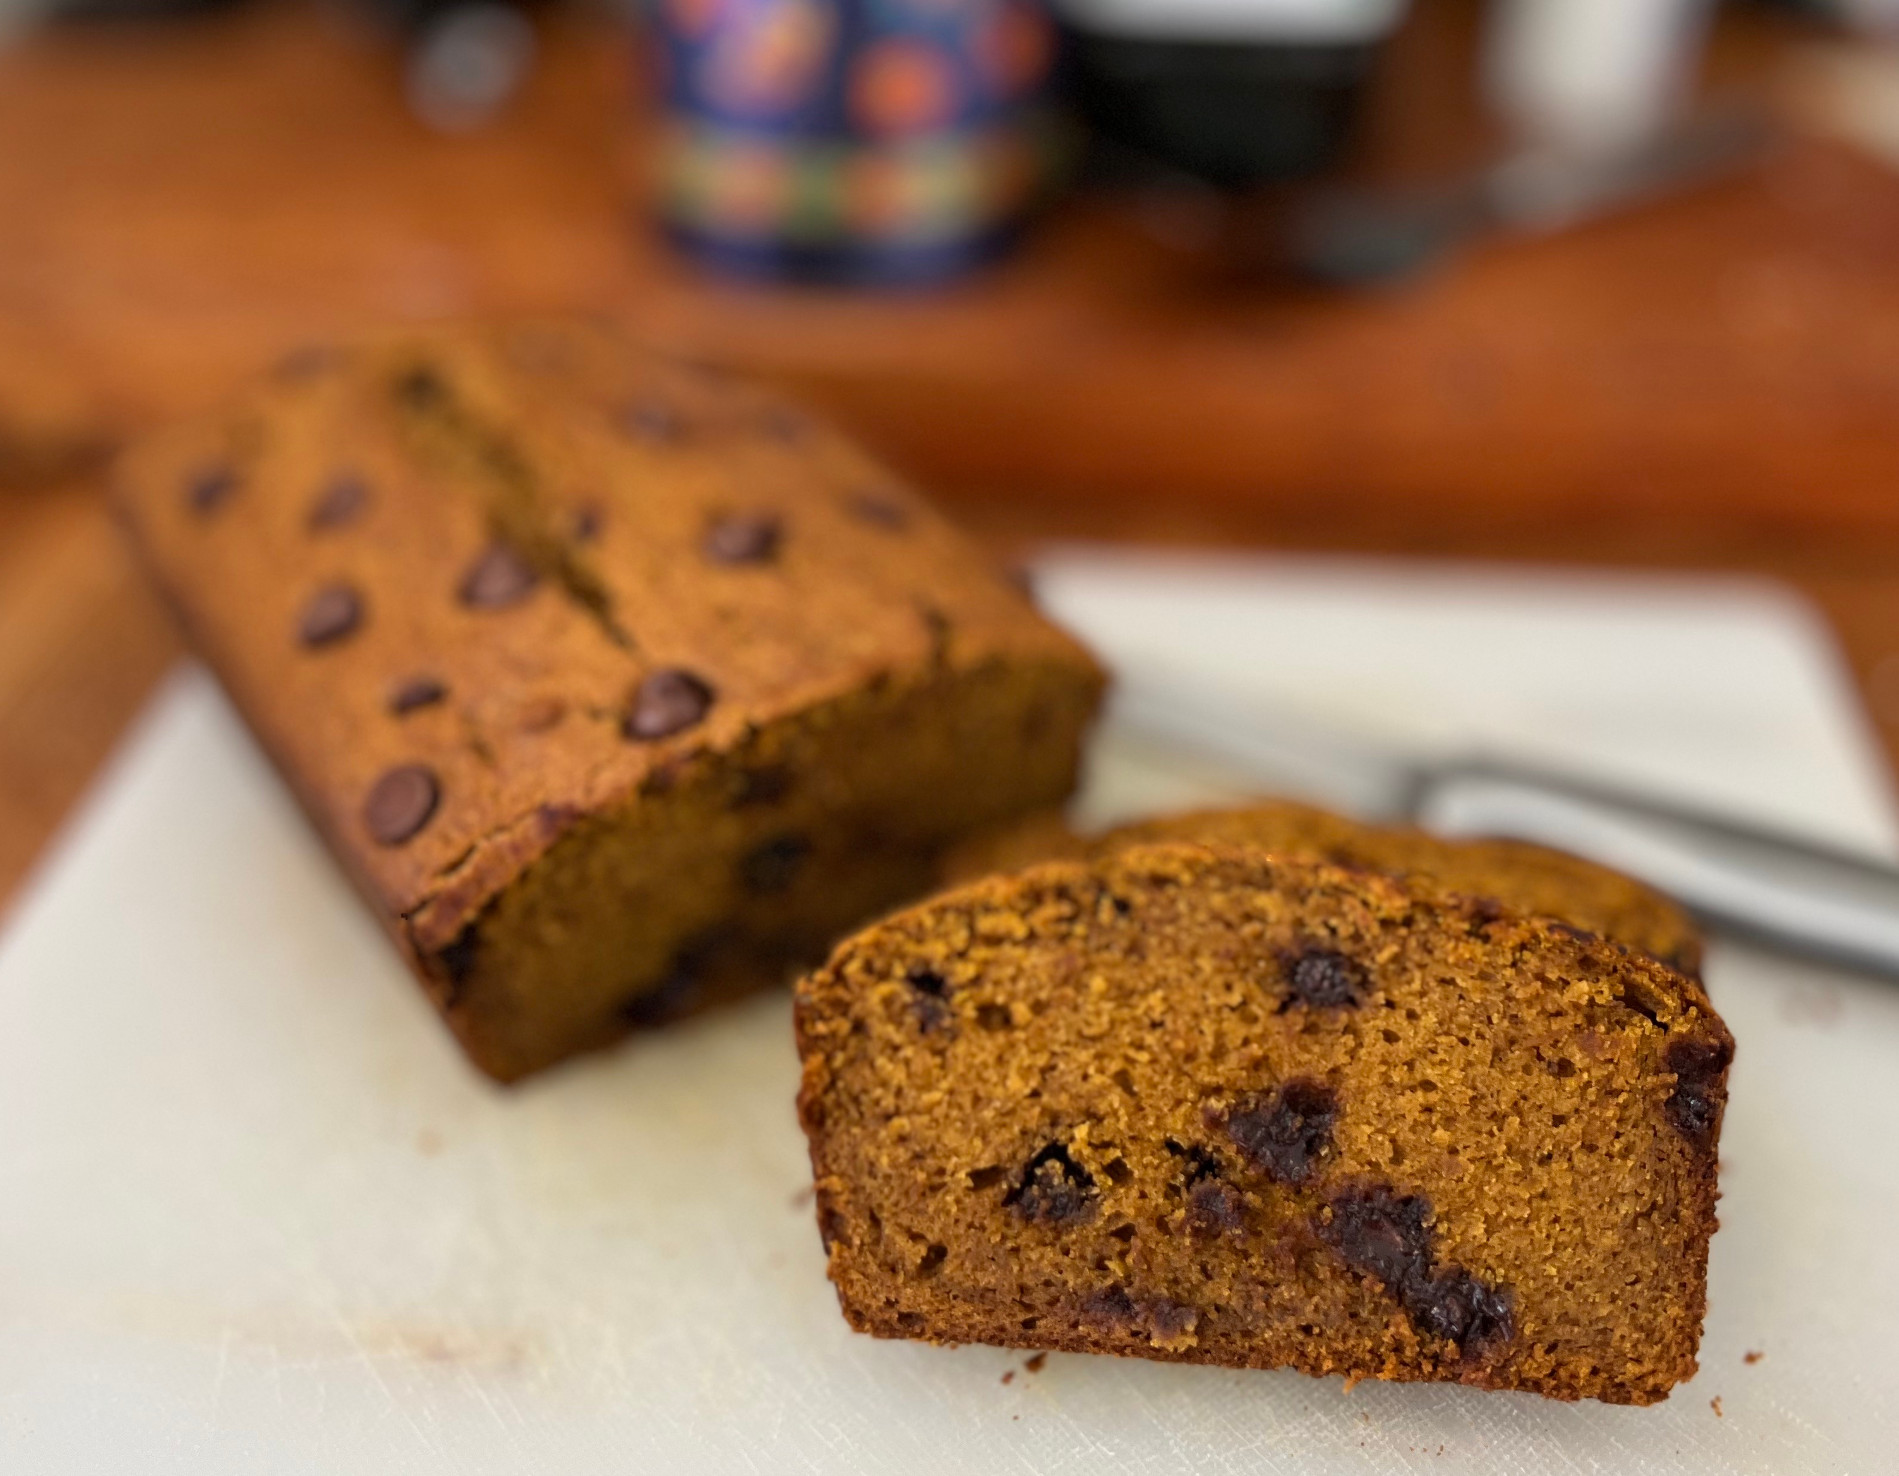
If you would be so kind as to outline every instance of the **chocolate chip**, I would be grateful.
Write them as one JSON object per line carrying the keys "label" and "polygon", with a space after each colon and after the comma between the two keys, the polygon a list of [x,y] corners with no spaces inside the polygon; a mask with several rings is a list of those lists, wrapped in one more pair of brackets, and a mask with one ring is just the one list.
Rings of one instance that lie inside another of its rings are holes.
{"label": "chocolate chip", "polygon": [[860,493],[851,498],[846,509],[858,520],[890,532],[901,531],[908,527],[910,520],[909,512],[903,505],[889,498],[873,493]]}
{"label": "chocolate chip", "polygon": [[452,941],[437,953],[436,958],[441,973],[450,986],[448,1002],[451,1006],[458,1002],[477,963],[480,945],[476,925],[471,923],[463,928]]}
{"label": "chocolate chip", "polygon": [[1269,1097],[1249,1099],[1227,1116],[1227,1134],[1249,1160],[1277,1182],[1297,1185],[1310,1179],[1321,1157],[1329,1148],[1338,1113],[1337,1096],[1323,1082],[1297,1078]]}
{"label": "chocolate chip", "polygon": [[1410,1289],[1403,1302],[1415,1326],[1426,1333],[1455,1341],[1466,1353],[1494,1340],[1506,1340],[1513,1334],[1511,1304],[1507,1294],[1486,1286],[1462,1268],[1453,1267]]}
{"label": "chocolate chip", "polygon": [[701,545],[704,555],[713,562],[724,564],[748,564],[769,562],[776,556],[783,526],[777,516],[765,513],[750,514],[727,514],[716,517],[708,526]]}
{"label": "chocolate chip", "polygon": [[1125,1287],[1112,1286],[1089,1294],[1082,1302],[1081,1311],[1084,1320],[1118,1329],[1126,1329],[1136,1321],[1138,1315],[1135,1303]]}
{"label": "chocolate chip", "polygon": [[1221,1177],[1222,1168],[1218,1156],[1211,1150],[1199,1144],[1183,1145],[1171,1138],[1164,1140],[1164,1146],[1170,1154],[1186,1160],[1185,1184],[1190,1187],[1204,1180]]}
{"label": "chocolate chip", "polygon": [[439,798],[438,783],[432,770],[420,764],[407,764],[388,770],[373,785],[365,801],[363,813],[364,824],[374,840],[382,846],[395,846],[408,841],[426,825],[436,810]]}
{"label": "chocolate chip", "polygon": [[458,596],[463,604],[475,609],[496,609],[510,606],[527,597],[537,585],[539,577],[532,565],[512,545],[498,542],[489,546],[477,559],[464,576],[458,588]]}
{"label": "chocolate chip", "polygon": [[1139,1306],[1141,1317],[1150,1340],[1160,1344],[1175,1341],[1192,1332],[1197,1326],[1199,1315],[1196,1309],[1162,1296],[1153,1296],[1141,1300]]}
{"label": "chocolate chip", "polygon": [[570,526],[570,535],[576,543],[591,543],[599,537],[604,525],[604,512],[598,504],[586,504],[574,510]]}
{"label": "chocolate chip", "polygon": [[923,1034],[930,1034],[950,1023],[951,1014],[947,1001],[948,983],[941,974],[927,966],[914,965],[907,972],[904,979],[913,991],[910,1002],[918,1027]]}
{"label": "chocolate chip", "polygon": [[353,474],[345,473],[332,478],[311,506],[307,518],[307,525],[313,531],[323,531],[345,526],[359,516],[368,501],[368,488],[362,478]]}
{"label": "chocolate chip", "polygon": [[414,409],[426,410],[435,408],[448,399],[448,386],[435,369],[427,365],[418,365],[409,369],[399,376],[395,384],[395,392],[399,399]]}
{"label": "chocolate chip", "polygon": [[[1493,897],[1480,896],[1467,899],[1464,908],[1468,923],[1468,931],[1475,936],[1483,936],[1490,926],[1500,920],[1505,914],[1505,909],[1500,901]],[[1335,856],[1329,859],[1355,870],[1352,863]]]}
{"label": "chocolate chip", "polygon": [[192,511],[202,516],[210,514],[220,508],[237,488],[238,479],[235,471],[222,463],[199,468],[187,480],[186,493],[187,501]]}
{"label": "chocolate chip", "polygon": [[1196,1327],[1200,1316],[1194,1308],[1163,1296],[1133,1296],[1126,1287],[1116,1285],[1094,1292],[1083,1298],[1078,1309],[1081,1320],[1111,1333],[1142,1334],[1158,1344],[1176,1341]]}
{"label": "chocolate chip", "polygon": [[1429,1204],[1419,1196],[1397,1196],[1388,1186],[1376,1185],[1351,1188],[1331,1199],[1332,1218],[1321,1226],[1321,1237],[1334,1247],[1352,1267],[1375,1275],[1394,1288],[1427,1278],[1432,1237],[1426,1224]]}
{"label": "chocolate chip", "polygon": [[692,970],[675,966],[659,984],[635,995],[624,1003],[619,1010],[620,1017],[628,1024],[637,1027],[649,1027],[664,1023],[687,1012],[698,996],[700,980]]}
{"label": "chocolate chip", "polygon": [[622,408],[616,418],[621,430],[632,437],[650,442],[663,443],[679,440],[683,433],[683,423],[678,413],[661,401],[649,399],[635,402]]}
{"label": "chocolate chip", "polygon": [[742,809],[757,805],[775,803],[786,795],[791,787],[792,777],[789,769],[781,765],[767,765],[738,771],[732,785],[730,805],[734,809]]}
{"label": "chocolate chip", "polygon": [[740,880],[746,890],[756,895],[770,895],[785,891],[793,884],[812,848],[809,838],[793,833],[788,833],[766,840],[746,854],[739,865]]}
{"label": "chocolate chip", "polygon": [[905,975],[906,983],[923,995],[940,1000],[947,997],[948,986],[947,981],[941,973],[924,965],[913,965]]}
{"label": "chocolate chip", "polygon": [[1464,1269],[1453,1266],[1432,1272],[1433,1234],[1428,1225],[1429,1203],[1418,1195],[1399,1196],[1386,1185],[1360,1185],[1331,1198],[1331,1220],[1318,1222],[1319,1237],[1333,1246],[1352,1267],[1378,1277],[1422,1332],[1456,1341],[1467,1356],[1490,1342],[1509,1339],[1513,1334],[1510,1298],[1506,1290],[1489,1287]]}
{"label": "chocolate chip", "polygon": [[1585,943],[1592,943],[1600,941],[1600,934],[1560,921],[1551,921],[1550,926],[1553,931]]}
{"label": "chocolate chip", "polygon": [[1282,1009],[1297,1004],[1323,1009],[1351,1007],[1359,1004],[1366,990],[1365,971],[1354,961],[1333,949],[1307,948],[1286,958],[1283,970],[1287,993]]}
{"label": "chocolate chip", "polygon": [[1732,1046],[1725,1040],[1682,1037],[1670,1042],[1665,1055],[1666,1067],[1677,1075],[1677,1084],[1664,1106],[1668,1116],[1679,1131],[1701,1143],[1709,1139],[1715,1130],[1726,1094],[1722,1077],[1732,1059]]}
{"label": "chocolate chip", "polygon": [[700,1000],[707,971],[715,955],[734,940],[733,930],[728,925],[716,924],[691,938],[677,949],[666,974],[659,982],[629,999],[621,1006],[619,1014],[626,1023],[635,1026],[657,1025],[685,1014]]}
{"label": "chocolate chip", "polygon": [[624,735],[630,739],[651,741],[667,737],[691,727],[703,719],[715,700],[715,694],[708,685],[690,672],[677,668],[665,668],[651,674],[640,683],[622,725]]}
{"label": "chocolate chip", "polygon": [[305,604],[298,619],[298,638],[305,647],[316,648],[336,642],[348,636],[358,628],[363,617],[363,602],[353,587],[342,582],[320,588]]}
{"label": "chocolate chip", "polygon": [[1032,1223],[1059,1225],[1077,1222],[1091,1215],[1095,1203],[1094,1180],[1086,1169],[1074,1163],[1065,1146],[1059,1143],[1050,1143],[1031,1158],[1019,1182],[1004,1198],[1003,1203]]}
{"label": "chocolate chip", "polygon": [[1206,1179],[1193,1185],[1187,1194],[1187,1221],[1190,1229],[1203,1235],[1215,1235],[1240,1231],[1244,1228],[1243,1200],[1239,1192],[1231,1186],[1213,1179]]}
{"label": "chocolate chip", "polygon": [[441,702],[447,696],[447,688],[441,681],[429,675],[417,675],[399,682],[390,692],[387,702],[388,712],[399,716]]}
{"label": "chocolate chip", "polygon": [[1659,1028],[1661,1024],[1658,1002],[1653,999],[1640,989],[1634,986],[1626,986],[1618,998],[1624,1006]]}

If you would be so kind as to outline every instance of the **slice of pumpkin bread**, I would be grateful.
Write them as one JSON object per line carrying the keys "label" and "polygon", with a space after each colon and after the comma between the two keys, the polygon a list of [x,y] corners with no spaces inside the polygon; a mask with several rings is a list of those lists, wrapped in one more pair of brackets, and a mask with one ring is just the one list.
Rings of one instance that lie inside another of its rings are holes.
{"label": "slice of pumpkin bread", "polygon": [[1716,1149],[1733,1041],[1697,983],[1677,971],[1549,920],[1387,877],[1244,850],[1166,842],[984,880],[885,919],[850,939],[798,987],[796,1018],[819,1223],[846,1320],[867,1333],[1405,1380],[1439,1380],[1622,1403],[1651,1404],[1695,1371],[1716,1190]]}
{"label": "slice of pumpkin bread", "polygon": [[1647,954],[1691,975],[1700,972],[1701,942],[1694,923],[1679,906],[1641,882],[1583,858],[1524,841],[1498,838],[1446,839],[1414,827],[1372,825],[1292,800],[1270,799],[1235,808],[1194,811],[1126,824],[1091,837],[1076,833],[1052,810],[970,837],[944,856],[943,881],[960,882],[1053,859],[1099,856],[1134,845],[1173,840],[1240,847],[1404,877],[1463,895],[1494,898],[1505,905],[1555,918]]}

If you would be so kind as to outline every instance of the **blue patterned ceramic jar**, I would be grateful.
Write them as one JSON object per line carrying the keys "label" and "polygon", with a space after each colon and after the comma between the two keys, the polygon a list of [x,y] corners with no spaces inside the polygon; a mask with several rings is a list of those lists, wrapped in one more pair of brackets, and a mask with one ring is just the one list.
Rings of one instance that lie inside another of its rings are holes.
{"label": "blue patterned ceramic jar", "polygon": [[1056,34],[1038,0],[656,0],[666,117],[660,164],[660,214],[669,232],[690,251],[718,266],[754,275],[835,281],[924,281],[953,274],[991,255],[1010,237],[1051,176],[1060,134],[1046,98]]}

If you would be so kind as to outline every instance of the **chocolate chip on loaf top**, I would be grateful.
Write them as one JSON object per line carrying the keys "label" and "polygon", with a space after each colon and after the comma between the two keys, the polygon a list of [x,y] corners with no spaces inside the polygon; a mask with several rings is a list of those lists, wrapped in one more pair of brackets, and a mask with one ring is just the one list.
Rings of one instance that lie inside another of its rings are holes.
{"label": "chocolate chip on loaf top", "polygon": [[1644,953],[1691,975],[1700,972],[1701,941],[1694,923],[1678,905],[1642,883],[1596,863],[1528,842],[1494,838],[1445,839],[1411,826],[1369,824],[1292,800],[1270,799],[1231,808],[1194,811],[1125,824],[1089,837],[1072,830],[1055,810],[971,838],[945,854],[944,881],[955,883],[1052,859],[1100,856],[1135,845],[1171,840],[1237,846],[1405,878],[1452,893],[1541,914]]}
{"label": "chocolate chip on loaf top", "polygon": [[854,1327],[882,1336],[981,1342],[1402,1380],[1449,1380],[1560,1397],[1650,1404],[1695,1370],[1731,1038],[1697,983],[1657,962],[1534,916],[1359,871],[1239,849],[1162,842],[978,882],[872,925],[799,985],[796,1013],[820,1229],[844,1313]]}
{"label": "chocolate chip on loaf top", "polygon": [[1034,611],[967,540],[857,446],[773,394],[640,350],[595,325],[538,323],[401,331],[294,358],[223,412],[156,437],[125,462],[120,497],[137,545],[195,641],[482,1066],[508,1077],[752,981],[827,945],[840,929],[924,887],[946,841],[1067,794],[1101,677],[1085,653]]}

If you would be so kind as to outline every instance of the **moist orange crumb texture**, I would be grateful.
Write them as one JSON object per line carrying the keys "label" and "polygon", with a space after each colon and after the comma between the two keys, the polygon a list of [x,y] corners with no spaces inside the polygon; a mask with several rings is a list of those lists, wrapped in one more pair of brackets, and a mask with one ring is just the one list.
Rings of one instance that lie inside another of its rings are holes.
{"label": "moist orange crumb texture", "polygon": [[515,1077],[638,1025],[661,1021],[810,961],[846,928],[927,887],[945,842],[1066,796],[1101,679],[1095,666],[914,491],[820,421],[764,390],[658,357],[585,323],[513,323],[401,331],[291,358],[218,413],[159,435],[124,464],[119,498],[138,548],[201,651],[476,1061],[495,1076]]}
{"label": "moist orange crumb texture", "polygon": [[1461,895],[1492,898],[1508,906],[1555,918],[1640,951],[1690,974],[1700,971],[1701,942],[1692,921],[1677,905],[1638,881],[1584,859],[1525,842],[1503,839],[1446,840],[1410,826],[1375,826],[1290,800],[1268,800],[1237,808],[1192,812],[1131,823],[1088,838],[1069,830],[1055,811],[1041,814],[971,839],[945,857],[945,880],[961,881],[1046,860],[1106,854],[1127,846],[1169,840],[1252,847],[1278,854],[1403,877]]}
{"label": "moist orange crumb texture", "polygon": [[811,1143],[820,1227],[846,1318],[876,1334],[1532,1390],[1549,1396],[1650,1404],[1695,1370],[1730,1037],[1696,982],[1660,964],[1538,918],[1327,865],[1186,844],[1156,844],[978,883],[882,921],[849,941],[797,991],[802,1118]]}

